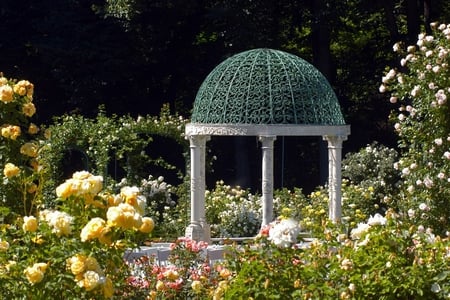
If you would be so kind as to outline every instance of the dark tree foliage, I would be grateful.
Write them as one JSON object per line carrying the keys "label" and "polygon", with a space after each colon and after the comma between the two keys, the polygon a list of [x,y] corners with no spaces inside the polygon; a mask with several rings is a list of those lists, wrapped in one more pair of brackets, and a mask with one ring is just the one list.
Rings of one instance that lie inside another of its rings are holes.
{"label": "dark tree foliage", "polygon": [[[446,0],[388,0],[382,1],[342,0],[195,0],[191,1],[179,0],[152,1],[142,0],[5,0],[0,2],[1,33],[0,48],[0,70],[8,77],[30,79],[36,86],[35,100],[38,107],[37,119],[41,123],[50,122],[52,116],[75,112],[88,116],[96,116],[98,105],[105,104],[108,113],[127,114],[158,114],[163,103],[170,103],[173,109],[188,116],[201,82],[214,67],[226,58],[241,51],[259,47],[269,47],[291,52],[314,64],[330,81],[341,103],[347,122],[352,125],[352,133],[345,145],[345,151],[354,151],[375,140],[393,147],[396,143],[391,124],[386,123],[390,105],[377,93],[381,75],[386,65],[393,66],[397,63],[392,53],[392,45],[399,40],[414,44],[418,31],[427,30],[429,21],[450,22],[450,3]],[[285,178],[295,181],[304,181],[316,176],[318,169],[302,175],[319,158],[311,156],[304,166],[286,169]],[[313,140],[299,150],[298,141],[285,141],[286,157],[293,161],[308,152],[308,147],[318,147],[318,140]],[[254,157],[255,141],[247,141],[243,146],[251,150],[245,157]],[[278,163],[282,165],[282,158],[277,158]],[[257,168],[252,162],[249,168]]]}

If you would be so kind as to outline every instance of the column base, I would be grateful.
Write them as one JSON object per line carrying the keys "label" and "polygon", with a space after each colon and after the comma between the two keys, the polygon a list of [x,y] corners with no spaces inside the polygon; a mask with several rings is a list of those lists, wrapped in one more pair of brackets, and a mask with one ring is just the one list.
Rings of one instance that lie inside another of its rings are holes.
{"label": "column base", "polygon": [[204,241],[208,243],[210,243],[211,239],[210,234],[210,227],[209,225],[206,221],[202,220],[198,221],[200,222],[191,222],[191,224],[186,228],[185,233],[185,237],[189,238],[196,241]]}

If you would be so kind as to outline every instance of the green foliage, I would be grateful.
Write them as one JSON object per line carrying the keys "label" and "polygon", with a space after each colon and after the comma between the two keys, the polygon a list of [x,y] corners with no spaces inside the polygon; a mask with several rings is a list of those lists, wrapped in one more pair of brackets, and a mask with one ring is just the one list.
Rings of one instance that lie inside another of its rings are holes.
{"label": "green foliage", "polygon": [[402,150],[402,155],[396,166],[402,174],[403,182],[400,195],[402,208],[405,213],[409,209],[417,210],[421,204],[426,205],[432,212],[428,220],[424,220],[424,224],[429,225],[441,232],[447,231],[450,223],[450,213],[448,209],[448,200],[450,196],[450,109],[448,97],[450,90],[450,69],[449,65],[450,39],[450,26],[443,24],[433,24],[433,35],[420,34],[417,43],[404,49],[403,45],[399,43],[394,46],[394,50],[405,56],[401,60],[402,69],[390,69],[383,78],[380,92],[390,91],[391,96],[389,101],[398,107],[398,112],[393,111],[391,117],[399,138],[399,145]]}
{"label": "green foliage", "polygon": [[[162,108],[160,117],[139,117],[135,119],[128,116],[107,116],[102,112],[94,120],[78,115],[66,115],[55,119],[55,123],[47,128],[52,133],[42,150],[41,159],[46,168],[48,178],[45,183],[45,190],[47,194],[52,192],[57,184],[68,174],[75,171],[87,170],[104,175],[106,183],[121,179],[119,175],[127,179],[128,184],[139,184],[141,180],[147,178],[150,170],[155,168],[168,170],[180,178],[185,175],[178,167],[166,161],[163,156],[151,157],[147,152],[152,141],[155,136],[165,137],[174,141],[180,148],[179,156],[183,157],[187,144],[182,135],[185,122],[183,118],[177,115],[170,115],[168,105]],[[77,166],[73,162],[65,168],[69,154],[77,152],[82,159]]]}

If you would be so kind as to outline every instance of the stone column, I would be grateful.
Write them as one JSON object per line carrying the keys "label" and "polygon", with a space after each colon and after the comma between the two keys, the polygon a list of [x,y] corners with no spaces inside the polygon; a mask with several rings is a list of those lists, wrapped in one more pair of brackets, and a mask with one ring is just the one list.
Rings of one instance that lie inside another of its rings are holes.
{"label": "stone column", "polygon": [[322,138],[328,142],[328,150],[329,172],[328,176],[329,198],[329,218],[334,222],[339,222],[341,218],[342,212],[341,206],[342,206],[341,192],[342,180],[341,170],[342,152],[342,145],[343,141],[347,139],[347,136],[329,136],[327,135]]}
{"label": "stone column", "polygon": [[200,240],[209,242],[210,238],[210,233],[209,226],[206,222],[205,215],[205,153],[206,141],[209,140],[209,136],[196,135],[194,136],[189,136],[190,146],[190,179],[191,185],[190,190],[191,210],[190,208],[191,216],[190,223],[185,231],[185,236],[194,240],[198,241]]}
{"label": "stone column", "polygon": [[259,139],[262,144],[262,199],[261,197],[262,205],[262,226],[266,225],[272,221],[273,221],[273,147],[276,136],[260,136]]}

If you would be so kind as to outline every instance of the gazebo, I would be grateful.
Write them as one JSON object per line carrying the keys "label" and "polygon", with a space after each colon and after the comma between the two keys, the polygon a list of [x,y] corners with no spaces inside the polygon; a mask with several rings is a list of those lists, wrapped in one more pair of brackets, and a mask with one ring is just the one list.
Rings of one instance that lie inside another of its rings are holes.
{"label": "gazebo", "polygon": [[205,146],[211,136],[255,136],[259,138],[262,150],[262,226],[273,221],[273,164],[274,142],[278,136],[321,136],[328,144],[328,162],[329,218],[336,222],[341,218],[341,168],[342,144],[350,133],[350,126],[346,125],[336,96],[326,78],[312,65],[299,57],[286,52],[264,48],[259,48],[238,53],[225,60],[212,70],[202,84],[195,99],[191,121],[186,127],[185,133],[190,142],[191,211],[191,220],[185,232],[186,236],[196,240],[210,241],[210,230],[205,218]]}

